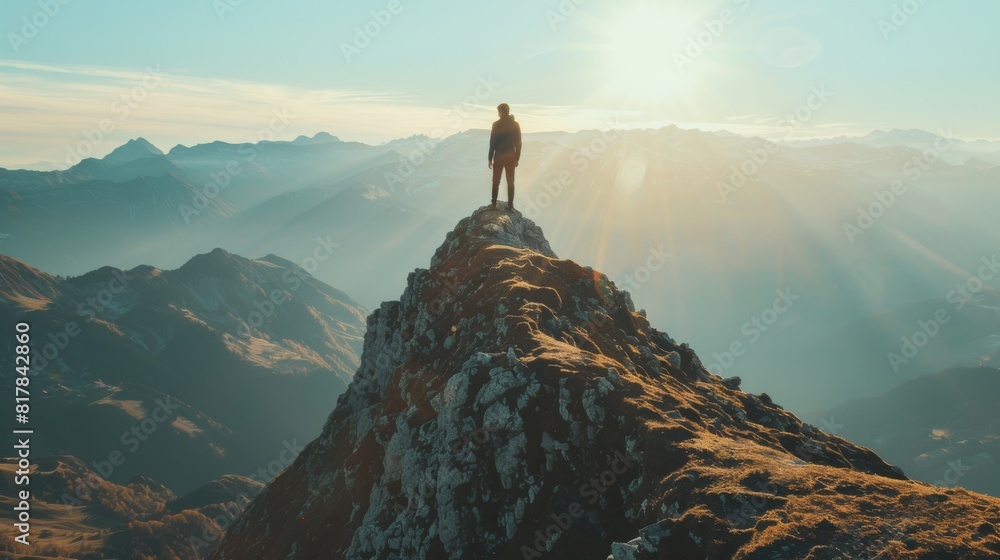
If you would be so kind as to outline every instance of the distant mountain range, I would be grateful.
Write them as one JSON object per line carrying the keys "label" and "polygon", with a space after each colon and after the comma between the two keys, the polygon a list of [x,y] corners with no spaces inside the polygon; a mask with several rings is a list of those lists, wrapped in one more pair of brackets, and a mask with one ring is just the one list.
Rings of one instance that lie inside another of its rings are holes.
{"label": "distant mountain range", "polygon": [[990,167],[1000,165],[1000,140],[964,140],[955,137],[951,131],[932,132],[916,129],[903,130],[893,129],[889,131],[877,130],[863,136],[843,136],[821,139],[785,141],[786,146],[815,146],[842,143],[857,143],[875,147],[907,146],[912,148],[921,149],[948,146],[941,154],[948,161],[958,164],[971,160],[978,161],[978,165]]}
{"label": "distant mountain range", "polygon": [[843,437],[876,450],[888,460],[902,467],[907,474],[917,479],[942,486],[958,486],[1000,497],[1000,415],[1000,369],[981,367],[955,369],[911,380],[879,396],[855,400],[829,410],[818,420],[819,424]]}
{"label": "distant mountain range", "polygon": [[[126,270],[104,267],[73,279],[53,276],[0,254],[0,322],[9,325],[25,320],[35,333],[33,386],[37,403],[32,419],[36,432],[34,453],[74,455],[111,482],[124,483],[137,475],[149,476],[181,494],[225,474],[276,473],[278,456],[290,460],[305,441],[316,435],[330,409],[358,365],[367,312],[345,294],[330,287],[289,262],[272,255],[251,261],[220,249],[195,257],[176,270],[163,270],[146,265]],[[3,346],[0,355],[11,358],[12,347]],[[4,386],[14,382],[6,376]]]}

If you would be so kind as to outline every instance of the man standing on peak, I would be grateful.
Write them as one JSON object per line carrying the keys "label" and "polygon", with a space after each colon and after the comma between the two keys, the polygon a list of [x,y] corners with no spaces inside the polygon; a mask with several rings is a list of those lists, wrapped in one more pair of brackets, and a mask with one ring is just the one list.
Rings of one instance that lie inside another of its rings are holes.
{"label": "man standing on peak", "polygon": [[493,123],[491,132],[488,159],[489,168],[493,170],[492,185],[492,200],[491,209],[496,210],[499,185],[502,173],[506,170],[506,175],[508,194],[508,209],[513,211],[514,185],[515,168],[518,164],[522,147],[520,126],[510,113],[510,106],[506,103],[502,103],[497,107],[499,119]]}

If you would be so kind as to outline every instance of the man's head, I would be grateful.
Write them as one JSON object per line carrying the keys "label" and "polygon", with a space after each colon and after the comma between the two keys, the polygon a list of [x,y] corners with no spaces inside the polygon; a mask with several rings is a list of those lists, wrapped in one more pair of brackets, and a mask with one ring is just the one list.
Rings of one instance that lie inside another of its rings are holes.
{"label": "man's head", "polygon": [[510,106],[506,103],[502,103],[497,106],[498,114],[500,117],[504,117],[509,116],[510,112]]}

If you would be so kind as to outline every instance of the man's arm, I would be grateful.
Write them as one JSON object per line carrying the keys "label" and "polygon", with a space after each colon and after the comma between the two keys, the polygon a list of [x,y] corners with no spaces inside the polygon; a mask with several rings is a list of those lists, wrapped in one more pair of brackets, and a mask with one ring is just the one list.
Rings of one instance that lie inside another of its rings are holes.
{"label": "man's arm", "polygon": [[515,123],[515,163],[518,162],[521,155],[522,148],[522,144],[521,131],[519,124]]}
{"label": "man's arm", "polygon": [[496,142],[497,138],[496,123],[494,123],[491,129],[488,157],[488,163],[493,161],[496,149]]}

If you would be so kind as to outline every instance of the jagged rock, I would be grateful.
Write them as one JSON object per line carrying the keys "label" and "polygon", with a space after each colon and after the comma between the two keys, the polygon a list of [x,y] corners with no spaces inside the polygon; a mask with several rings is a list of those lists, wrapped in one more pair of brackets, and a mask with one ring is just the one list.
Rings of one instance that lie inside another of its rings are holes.
{"label": "jagged rock", "polygon": [[680,368],[682,364],[682,359],[679,353],[675,351],[667,353],[667,362],[675,368]]}
{"label": "jagged rock", "polygon": [[[869,450],[808,427],[764,396],[749,395],[707,371],[693,350],[650,326],[628,297],[599,272],[556,257],[538,227],[521,215],[481,209],[460,222],[434,255],[430,269],[412,273],[400,302],[387,303],[369,317],[361,368],[316,440],[265,489],[222,541],[214,560],[309,558],[460,559],[516,558],[629,559],[838,558],[894,547],[907,547],[907,558],[991,558],[1000,551],[996,532],[969,528],[1000,521],[1000,500],[911,482]],[[905,529],[911,543],[895,536]],[[433,344],[449,332],[442,347]]]}

